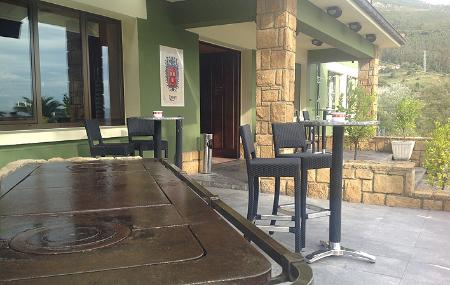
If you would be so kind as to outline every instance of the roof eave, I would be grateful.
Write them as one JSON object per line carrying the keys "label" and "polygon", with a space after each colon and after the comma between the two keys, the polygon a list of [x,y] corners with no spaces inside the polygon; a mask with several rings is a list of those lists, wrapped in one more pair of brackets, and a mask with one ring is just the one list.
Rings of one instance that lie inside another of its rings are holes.
{"label": "roof eave", "polygon": [[400,45],[404,45],[406,42],[406,40],[383,16],[371,3],[366,0],[352,0],[356,5],[366,13],[382,28]]}

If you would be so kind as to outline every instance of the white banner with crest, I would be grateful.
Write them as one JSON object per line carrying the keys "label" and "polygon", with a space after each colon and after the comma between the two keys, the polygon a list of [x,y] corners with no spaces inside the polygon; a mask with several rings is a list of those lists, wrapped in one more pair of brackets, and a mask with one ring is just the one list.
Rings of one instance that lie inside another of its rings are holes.
{"label": "white banner with crest", "polygon": [[161,106],[184,106],[184,67],[183,50],[178,49],[164,46],[160,46],[160,69],[161,91]]}

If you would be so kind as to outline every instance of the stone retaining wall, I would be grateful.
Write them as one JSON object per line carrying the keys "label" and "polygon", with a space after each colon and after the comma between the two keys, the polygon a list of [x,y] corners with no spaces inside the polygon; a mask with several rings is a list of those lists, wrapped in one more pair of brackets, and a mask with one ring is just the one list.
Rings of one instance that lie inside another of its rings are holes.
{"label": "stone retaining wall", "polygon": [[[415,189],[415,164],[412,162],[386,162],[364,161],[347,161],[344,163],[343,176],[343,200],[350,202],[397,207],[418,208],[450,211],[450,191],[445,191],[429,189]],[[330,173],[329,169],[320,169],[318,170],[310,170],[308,174],[308,197],[320,199],[329,199],[329,181]],[[284,178],[281,184],[281,192],[288,195],[293,195],[294,187],[293,180],[288,178]],[[274,186],[274,178],[262,178],[260,182],[262,191],[268,191],[273,192]]]}

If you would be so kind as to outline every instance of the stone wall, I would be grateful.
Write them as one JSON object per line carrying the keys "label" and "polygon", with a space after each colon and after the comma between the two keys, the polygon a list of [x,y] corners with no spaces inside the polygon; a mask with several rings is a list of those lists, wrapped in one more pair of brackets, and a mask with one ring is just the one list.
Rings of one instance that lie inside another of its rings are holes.
{"label": "stone wall", "polygon": [[[412,162],[386,162],[364,161],[347,161],[344,163],[343,176],[343,200],[350,202],[397,207],[416,208],[450,211],[450,191],[435,190],[430,188],[415,189],[415,164]],[[329,187],[330,169],[319,169],[317,170],[310,170],[308,174],[308,197],[320,199],[329,199]],[[285,177],[281,182],[281,194],[293,195],[294,187],[293,180]],[[274,178],[261,178],[261,190],[273,192],[274,186]]]}
{"label": "stone wall", "polygon": [[257,12],[256,23],[257,27],[256,36],[256,43],[257,47],[256,56],[256,152],[258,157],[273,157],[273,152],[271,123],[276,122],[292,122],[294,113],[295,81],[296,24],[297,0],[257,0]]}
{"label": "stone wall", "polygon": [[183,152],[182,157],[182,170],[189,174],[197,173],[200,172],[200,171],[202,163],[201,157],[202,159],[202,152],[198,151],[193,151],[189,152]]}
{"label": "stone wall", "polygon": [[[360,86],[368,95],[372,94],[376,95],[378,90],[378,82],[379,60],[379,51],[376,51],[375,58],[371,59],[365,59],[359,60],[358,82],[358,86]],[[376,118],[377,108],[377,98],[376,98],[372,105],[371,114],[374,119]]]}

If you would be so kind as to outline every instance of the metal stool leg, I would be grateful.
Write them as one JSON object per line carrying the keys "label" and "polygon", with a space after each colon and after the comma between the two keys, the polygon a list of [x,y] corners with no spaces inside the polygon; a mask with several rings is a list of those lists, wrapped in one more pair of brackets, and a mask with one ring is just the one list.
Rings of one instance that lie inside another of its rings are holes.
{"label": "metal stool leg", "polygon": [[306,235],[306,221],[307,217],[306,210],[306,206],[307,186],[307,178],[308,170],[304,168],[302,168],[301,173],[301,223],[301,249],[305,248],[306,244],[305,245]]}
{"label": "metal stool leg", "polygon": [[254,220],[257,214],[259,199],[259,179],[260,178],[256,177],[254,179],[254,192],[253,209],[253,214],[252,219]]}
{"label": "metal stool leg", "polygon": [[248,205],[247,216],[247,220],[252,221],[253,221],[253,216],[252,218],[253,210],[254,191],[254,182],[255,178],[253,177],[248,177]]}
{"label": "metal stool leg", "polygon": [[301,227],[301,217],[300,219],[301,213],[300,205],[301,203],[301,193],[299,177],[295,177],[294,180],[295,189],[294,194],[295,198],[295,211],[294,215],[295,229],[295,252],[299,253],[301,249],[301,242],[300,237],[301,239],[301,230],[300,225]]}
{"label": "metal stool leg", "polygon": [[[272,215],[277,215],[278,211],[279,202],[280,190],[280,177],[276,177],[275,180],[275,184],[274,199],[273,204]],[[270,225],[275,225],[276,221],[277,220],[271,220]],[[269,234],[273,234],[274,233],[273,231],[269,231]]]}

